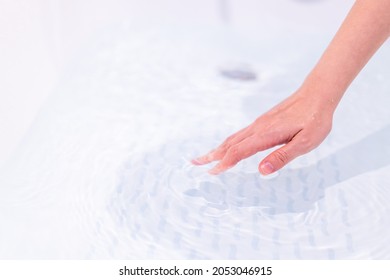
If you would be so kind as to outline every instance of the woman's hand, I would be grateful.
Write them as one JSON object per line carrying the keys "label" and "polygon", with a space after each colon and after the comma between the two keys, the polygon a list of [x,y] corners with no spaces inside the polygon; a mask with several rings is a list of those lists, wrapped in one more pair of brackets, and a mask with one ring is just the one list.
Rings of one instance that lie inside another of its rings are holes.
{"label": "woman's hand", "polygon": [[259,165],[259,171],[264,174],[269,174],[280,169],[293,159],[315,148],[321,143],[331,130],[333,112],[349,85],[375,52],[390,36],[390,0],[357,0],[337,33],[317,64],[307,77],[302,87],[294,94],[268,112],[258,118],[255,122],[226,139],[218,148],[191,162],[198,165],[209,163],[213,161],[219,161],[217,165],[208,172],[212,174],[218,174],[232,167],[241,160],[263,150],[279,145],[283,145],[265,158]]}
{"label": "woman's hand", "polygon": [[335,107],[332,101],[318,99],[314,100],[310,96],[317,96],[312,94],[307,90],[299,90],[272,109],[258,118],[250,125],[227,138],[221,145],[207,154],[192,161],[193,164],[200,165],[206,164],[215,161],[219,161],[217,165],[208,172],[211,174],[219,174],[234,166],[240,161],[259,152],[278,145],[284,145],[270,154],[259,164],[259,171],[265,175],[272,173],[282,168],[289,162],[297,157],[310,151],[319,145],[325,138],[331,130],[333,114]]}

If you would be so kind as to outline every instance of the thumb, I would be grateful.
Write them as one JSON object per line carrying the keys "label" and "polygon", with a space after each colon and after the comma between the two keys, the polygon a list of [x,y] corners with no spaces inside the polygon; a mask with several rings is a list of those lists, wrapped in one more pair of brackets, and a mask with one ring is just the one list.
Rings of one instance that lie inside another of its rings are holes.
{"label": "thumb", "polygon": [[259,170],[262,175],[267,175],[279,170],[291,161],[302,154],[301,150],[297,144],[293,140],[280,148],[274,151],[261,161],[259,165]]}

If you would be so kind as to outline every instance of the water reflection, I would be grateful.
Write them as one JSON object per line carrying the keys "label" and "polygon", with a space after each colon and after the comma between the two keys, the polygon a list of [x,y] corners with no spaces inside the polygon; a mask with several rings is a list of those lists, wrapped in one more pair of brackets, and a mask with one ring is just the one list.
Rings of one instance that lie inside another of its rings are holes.
{"label": "water reflection", "polygon": [[[383,196],[374,195],[367,199],[368,203],[362,203],[366,196],[365,187],[360,186],[348,193],[344,188],[333,188],[345,181],[364,173],[377,170],[390,164],[390,149],[387,144],[390,134],[390,125],[382,129],[320,160],[315,164],[299,169],[286,168],[275,177],[264,179],[256,172],[248,172],[242,168],[235,168],[219,176],[207,175],[207,167],[195,167],[182,157],[181,151],[192,151],[197,155],[199,142],[189,141],[166,145],[159,150],[129,161],[124,167],[121,173],[121,179],[107,209],[111,216],[110,220],[116,224],[113,228],[120,246],[129,246],[141,256],[144,249],[149,252],[147,258],[161,258],[183,256],[202,259],[223,257],[234,258],[309,258],[330,259],[357,256],[363,252],[367,255],[376,253],[361,244],[368,232],[367,227],[378,229],[377,243],[387,242],[386,227],[387,221],[373,225],[372,221],[380,218],[387,209],[387,201],[382,198],[389,195],[383,186],[375,187],[375,193],[383,192]],[[110,247],[114,246],[110,240],[106,240]],[[148,246],[154,243],[153,252]],[[120,254],[126,253],[119,250]]]}

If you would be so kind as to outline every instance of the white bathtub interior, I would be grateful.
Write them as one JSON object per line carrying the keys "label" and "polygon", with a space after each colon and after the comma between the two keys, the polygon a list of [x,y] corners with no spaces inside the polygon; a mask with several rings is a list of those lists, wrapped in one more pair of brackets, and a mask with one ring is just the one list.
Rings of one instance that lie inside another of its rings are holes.
{"label": "white bathtub interior", "polygon": [[[348,90],[335,115],[333,131],[320,147],[290,164],[276,175],[264,177],[257,172],[258,163],[268,151],[257,154],[222,175],[212,176],[205,171],[211,166],[197,167],[190,164],[190,159],[207,151],[280,101],[297,88],[316,61],[350,6],[350,1],[341,5],[335,1],[278,1],[277,5],[262,1],[214,1],[212,5],[202,1],[189,1],[189,7],[176,1],[165,1],[124,4],[122,12],[100,10],[106,19],[103,24],[86,24],[81,32],[76,27],[59,33],[56,43],[64,49],[54,47],[57,69],[51,92],[34,119],[31,125],[0,170],[0,258],[157,259],[388,259],[390,255],[388,237],[390,233],[389,202],[390,196],[390,112],[388,108],[390,83],[386,77],[390,53],[388,43],[384,45]],[[222,73],[227,69],[248,69],[255,77],[249,80],[231,79]],[[77,43],[62,44],[64,38],[71,38],[70,31],[75,29]],[[76,9],[83,18],[85,9],[67,4],[71,15]],[[112,8],[108,2],[100,1],[96,6]],[[275,8],[283,3],[287,10]],[[325,11],[331,14],[331,19],[324,16]]]}

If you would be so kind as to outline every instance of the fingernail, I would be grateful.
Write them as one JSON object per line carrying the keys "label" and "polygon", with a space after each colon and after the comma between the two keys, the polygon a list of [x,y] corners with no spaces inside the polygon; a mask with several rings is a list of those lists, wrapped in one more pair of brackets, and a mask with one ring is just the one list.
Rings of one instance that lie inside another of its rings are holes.
{"label": "fingernail", "polygon": [[272,164],[268,162],[266,162],[261,165],[261,170],[264,175],[266,175],[271,174],[274,170],[274,168]]}

